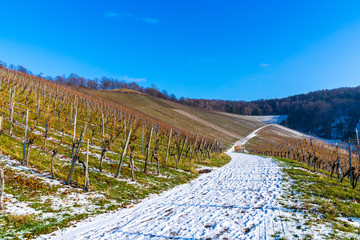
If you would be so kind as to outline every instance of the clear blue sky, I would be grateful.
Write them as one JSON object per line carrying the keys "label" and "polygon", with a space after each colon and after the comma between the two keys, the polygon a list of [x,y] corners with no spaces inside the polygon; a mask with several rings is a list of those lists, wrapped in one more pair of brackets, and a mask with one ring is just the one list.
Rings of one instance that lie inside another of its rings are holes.
{"label": "clear blue sky", "polygon": [[88,1],[48,0],[31,1],[0,1],[0,60],[17,65],[22,65],[34,72],[52,76],[73,73],[89,78],[105,76],[139,81],[142,86],[156,85],[160,90],[165,89],[179,97],[239,100],[248,100],[276,98],[322,89],[360,85],[360,1],[256,1],[226,1],[197,0],[169,1],[136,0],[122,1]]}

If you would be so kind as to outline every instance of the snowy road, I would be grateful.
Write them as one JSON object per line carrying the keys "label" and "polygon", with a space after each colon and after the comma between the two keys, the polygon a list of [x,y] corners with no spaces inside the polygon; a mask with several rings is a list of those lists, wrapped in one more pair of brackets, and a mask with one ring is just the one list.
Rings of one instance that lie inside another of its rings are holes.
{"label": "snowy road", "polygon": [[281,193],[282,176],[279,168],[271,159],[257,156],[231,152],[229,151],[232,160],[229,164],[210,173],[203,175],[189,183],[175,188],[160,195],[143,201],[132,208],[121,210],[114,213],[95,217],[91,222],[78,223],[76,227],[68,229],[62,232],[58,231],[53,239],[264,239],[271,238],[272,233],[284,231],[281,221],[274,221],[275,217],[279,215],[276,199]]}

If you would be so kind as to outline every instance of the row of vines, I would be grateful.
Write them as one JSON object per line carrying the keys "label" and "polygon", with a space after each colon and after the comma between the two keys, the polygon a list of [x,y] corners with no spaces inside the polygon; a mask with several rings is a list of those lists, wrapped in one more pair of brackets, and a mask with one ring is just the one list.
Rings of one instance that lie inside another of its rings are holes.
{"label": "row of vines", "polygon": [[[335,175],[341,183],[346,178],[350,180],[350,186],[355,189],[360,179],[360,151],[358,137],[354,139],[349,139],[349,142],[333,145],[318,139],[312,138],[307,138],[303,137],[302,139],[290,138],[283,138],[282,141],[270,142],[263,144],[251,145],[247,146],[247,150],[251,153],[269,156],[273,156],[290,159],[301,162],[319,172],[321,170],[328,172],[332,179]],[[271,135],[266,137],[271,139]]]}
{"label": "row of vines", "polygon": [[[65,184],[77,187],[81,187],[86,191],[90,191],[89,178],[89,170],[118,179],[123,177],[124,171],[131,172],[131,181],[136,181],[137,173],[161,175],[160,169],[165,167],[169,168],[189,170],[197,163],[202,163],[215,156],[223,150],[222,144],[215,139],[190,133],[138,113],[123,109],[114,103],[78,92],[74,89],[34,76],[0,67],[0,134],[23,143],[22,153],[17,155],[16,159],[24,165],[33,167],[40,172],[50,172],[52,178],[57,179]],[[31,149],[40,149],[52,159],[48,162],[39,162],[35,159],[31,159]],[[57,162],[61,159],[67,163],[62,169],[57,169]],[[0,190],[3,194],[3,173],[0,168]],[[149,171],[150,164],[155,166],[156,171]],[[79,178],[85,182],[80,182]]]}

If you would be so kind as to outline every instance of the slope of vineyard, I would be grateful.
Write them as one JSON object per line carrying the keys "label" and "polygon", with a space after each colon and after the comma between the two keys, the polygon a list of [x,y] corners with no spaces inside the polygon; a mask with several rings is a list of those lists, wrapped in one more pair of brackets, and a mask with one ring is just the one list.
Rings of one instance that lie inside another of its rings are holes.
{"label": "slope of vineyard", "polygon": [[241,116],[233,114],[224,114],[219,112],[209,111],[197,108],[190,107],[163,99],[158,98],[134,91],[114,90],[104,91],[106,90],[97,91],[86,89],[81,89],[81,91],[94,96],[98,96],[118,104],[126,108],[152,118],[180,128],[184,130],[196,133],[208,135],[221,140],[227,144],[231,144],[237,140],[247,135],[255,129],[264,125],[266,125],[249,116]]}
{"label": "slope of vineyard", "polygon": [[[169,102],[151,97],[127,92],[115,96],[126,97],[127,101],[121,101],[107,92],[83,92],[34,76],[0,67],[0,170],[3,170],[5,183],[0,213],[0,238],[31,238],[44,233],[49,233],[60,227],[69,226],[88,216],[130,206],[153,193],[158,193],[188,181],[198,176],[197,168],[204,167],[222,166],[229,161],[229,157],[223,154],[223,150],[238,137],[244,134],[262,123],[254,121],[246,124],[212,113],[189,108],[173,110],[177,105],[167,105]],[[237,135],[230,136],[222,131],[233,131]],[[133,96],[140,96],[141,102],[134,102]]]}
{"label": "slope of vineyard", "polygon": [[[208,171],[215,167],[219,167],[229,162],[230,158],[223,153],[231,144],[247,135],[246,149],[252,153],[295,160],[296,164],[307,171],[327,175],[330,180],[325,180],[340,189],[334,196],[342,201],[333,203],[339,217],[345,207],[345,216],[359,217],[358,197],[354,197],[353,193],[358,190],[358,182],[360,178],[359,151],[355,146],[348,151],[335,147],[277,124],[267,125],[251,117],[227,114],[193,108],[131,90],[97,91],[60,84],[27,74],[1,67],[0,72],[0,239],[25,239],[33,238],[41,234],[51,233],[60,228],[72,226],[76,227],[78,221],[90,216],[115,210],[121,208],[131,208],[149,195],[159,193],[178,185],[188,182],[198,176],[200,169]],[[349,199],[354,199],[356,203],[345,206]],[[283,170],[291,176],[291,170]],[[352,189],[347,192],[345,185]],[[4,192],[1,186],[5,181]],[[340,179],[336,184],[334,177]],[[293,178],[301,176],[297,173]],[[342,195],[347,197],[341,200]]]}
{"label": "slope of vineyard", "polygon": [[128,206],[153,193],[157,193],[193,179],[198,175],[197,168],[203,167],[221,166],[229,161],[229,157],[220,153],[238,139],[264,124],[255,120],[216,113],[185,106],[131,90],[93,91],[66,86],[24,73],[1,67],[0,72],[0,169],[3,169],[5,183],[2,209],[0,213],[0,238],[30,238],[43,233],[48,233],[59,227],[64,227],[88,216]]}

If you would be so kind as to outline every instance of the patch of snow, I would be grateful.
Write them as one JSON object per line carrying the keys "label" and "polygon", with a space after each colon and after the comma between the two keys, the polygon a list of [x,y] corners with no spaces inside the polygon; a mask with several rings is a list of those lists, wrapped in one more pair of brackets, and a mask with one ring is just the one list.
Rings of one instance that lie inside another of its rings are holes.
{"label": "patch of snow", "polygon": [[350,218],[341,217],[339,218],[338,219],[354,226],[355,227],[360,228],[360,218],[348,217]]}
{"label": "patch of snow", "polygon": [[[305,136],[306,138],[310,138],[310,136],[303,133],[286,127],[281,125],[272,125],[275,126],[277,128],[278,128],[286,132],[286,134],[292,135],[294,137],[301,138]],[[281,135],[281,131],[276,132],[280,135]],[[282,135],[286,136],[285,134]]]}
{"label": "patch of snow", "polygon": [[284,121],[288,118],[288,115],[260,115],[258,116],[250,116],[254,119],[264,123],[271,124],[279,124]]}
{"label": "patch of snow", "polygon": [[236,144],[232,146],[226,153],[228,154],[232,152],[234,152],[235,146],[239,145],[243,145],[247,143],[246,142],[253,138],[257,136],[256,133],[266,127],[270,126],[272,125],[266,125],[264,126],[263,126],[255,130],[247,136],[239,141],[235,143]]}
{"label": "patch of snow", "polygon": [[22,215],[35,214],[40,213],[31,207],[29,203],[21,202],[14,198],[12,194],[7,194],[6,192],[4,197],[5,205],[5,209],[2,211],[9,214],[18,215]]}

